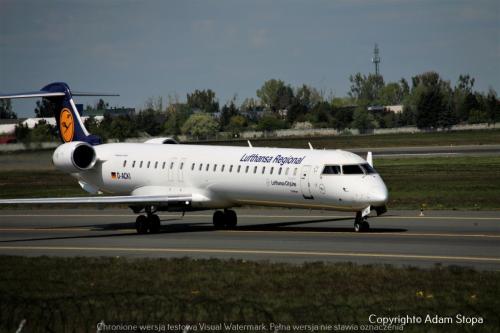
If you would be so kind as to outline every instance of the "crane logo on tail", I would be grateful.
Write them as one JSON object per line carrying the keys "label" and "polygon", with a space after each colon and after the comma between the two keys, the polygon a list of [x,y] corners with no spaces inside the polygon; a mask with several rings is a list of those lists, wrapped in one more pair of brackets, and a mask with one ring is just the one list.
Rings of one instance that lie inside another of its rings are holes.
{"label": "crane logo on tail", "polygon": [[71,112],[68,108],[63,108],[60,114],[59,123],[59,127],[61,138],[62,138],[64,142],[70,142],[73,140],[75,129],[74,124],[74,120],[73,116]]}

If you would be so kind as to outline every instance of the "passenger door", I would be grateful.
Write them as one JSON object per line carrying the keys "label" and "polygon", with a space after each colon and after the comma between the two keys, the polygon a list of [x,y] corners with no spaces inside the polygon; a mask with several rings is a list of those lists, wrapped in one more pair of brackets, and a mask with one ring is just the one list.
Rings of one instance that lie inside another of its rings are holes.
{"label": "passenger door", "polygon": [[303,196],[306,199],[314,199],[311,193],[311,186],[309,176],[310,176],[311,166],[309,165],[304,165],[301,170],[300,181],[300,185]]}

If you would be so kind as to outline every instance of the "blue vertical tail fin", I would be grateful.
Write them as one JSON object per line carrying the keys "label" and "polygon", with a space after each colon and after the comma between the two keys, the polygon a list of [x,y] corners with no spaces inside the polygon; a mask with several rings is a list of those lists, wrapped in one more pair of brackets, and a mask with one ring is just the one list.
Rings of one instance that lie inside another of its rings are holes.
{"label": "blue vertical tail fin", "polygon": [[83,93],[72,92],[67,84],[62,82],[55,82],[45,86],[40,91],[5,95],[0,95],[0,99],[21,98],[37,98],[42,97],[48,99],[53,105],[54,113],[60,138],[62,142],[81,141],[86,142],[92,145],[97,145],[103,142],[100,137],[89,133],[85,127],[80,114],[73,100],[73,96],[119,96],[115,94]]}

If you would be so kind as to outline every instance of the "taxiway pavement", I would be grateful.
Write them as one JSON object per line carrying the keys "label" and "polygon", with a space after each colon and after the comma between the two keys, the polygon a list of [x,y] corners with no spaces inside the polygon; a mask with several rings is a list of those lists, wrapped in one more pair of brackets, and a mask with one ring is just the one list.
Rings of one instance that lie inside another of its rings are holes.
{"label": "taxiway pavement", "polygon": [[356,262],[363,264],[387,263],[400,265],[431,266],[436,264],[469,266],[480,269],[500,270],[500,212],[442,211],[428,211],[422,218],[417,211],[392,211],[383,216],[370,218],[371,231],[367,233],[356,233],[352,231],[353,215],[336,212],[278,209],[238,208],[239,226],[232,230],[214,230],[211,221],[211,212],[188,213],[183,217],[176,213],[160,214],[162,225],[161,233],[137,235],[134,228],[135,217],[128,209],[101,210],[81,209],[53,210],[0,210],[0,254],[33,256],[44,255],[71,256],[179,257],[282,261],[300,263],[306,261]]}

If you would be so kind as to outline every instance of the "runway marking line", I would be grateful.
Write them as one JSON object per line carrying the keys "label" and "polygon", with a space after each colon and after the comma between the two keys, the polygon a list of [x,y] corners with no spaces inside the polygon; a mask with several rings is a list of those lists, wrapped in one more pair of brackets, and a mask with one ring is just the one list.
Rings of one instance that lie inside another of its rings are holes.
{"label": "runway marking line", "polygon": [[0,250],[36,250],[59,251],[100,251],[129,252],[127,251],[149,253],[153,252],[168,253],[175,253],[230,254],[255,254],[274,255],[297,256],[311,256],[334,257],[354,257],[406,259],[429,260],[450,260],[498,262],[500,263],[500,258],[496,257],[451,256],[428,255],[408,254],[369,253],[341,252],[326,252],[304,251],[290,251],[268,250],[252,250],[222,249],[168,248],[134,248],[112,247],[73,247],[63,246],[59,247],[55,246],[0,246]]}
{"label": "runway marking line", "polygon": [[[402,233],[394,232],[367,232],[360,235],[374,236],[404,236],[408,237],[412,236],[449,237],[462,237],[485,238],[500,238],[500,235],[484,234],[474,234],[430,233],[414,233],[400,232]],[[300,234],[323,235],[327,236],[336,235],[346,235],[355,236],[361,234],[353,232],[320,231],[305,231],[283,230],[214,230],[215,232],[220,233],[279,233]],[[137,231],[133,229],[101,230],[97,230],[92,228],[76,228],[66,227],[64,228],[0,228],[0,232],[7,232],[11,231],[20,232],[24,231],[37,232],[45,232],[49,231],[54,232],[94,231],[107,231],[127,233],[128,232]]]}
{"label": "runway marking line", "polygon": [[[128,214],[90,214],[86,215],[78,214],[6,214],[4,215],[0,214],[0,218],[3,217],[134,217],[134,215]],[[427,219],[446,220],[500,220],[500,217],[469,217],[447,216],[383,216],[376,219],[418,219],[423,220]],[[352,216],[344,215],[295,215],[297,216],[289,215],[248,215],[242,214],[237,216],[241,218],[295,218],[293,219],[302,218],[317,218],[326,219],[349,218]],[[213,217],[209,214],[191,214],[187,217],[201,217],[199,218]],[[182,217],[174,215],[159,215],[160,217],[167,218],[177,218],[182,221]]]}
{"label": "runway marking line", "polygon": [[[472,237],[495,238],[500,238],[500,235],[482,234],[462,234],[440,233],[414,233],[400,232],[402,233],[394,232],[368,232],[361,235],[376,236],[412,236],[455,237]],[[214,230],[215,232],[222,233],[283,233],[302,234],[325,235],[359,235],[358,233],[352,232],[321,231],[305,231],[283,230]],[[10,232],[11,231],[43,231],[41,232],[50,231],[62,232],[83,231],[102,231],[125,232],[135,231],[135,229],[102,230],[98,230],[91,228],[75,228],[68,227],[64,228],[0,228],[0,231]]]}

